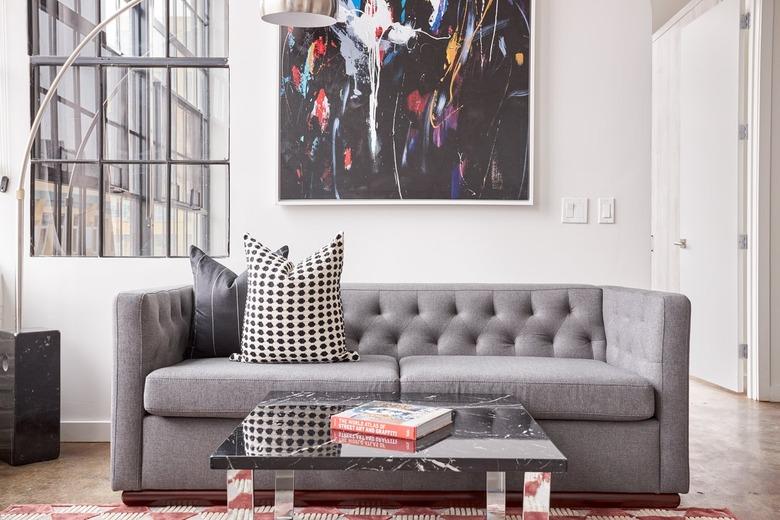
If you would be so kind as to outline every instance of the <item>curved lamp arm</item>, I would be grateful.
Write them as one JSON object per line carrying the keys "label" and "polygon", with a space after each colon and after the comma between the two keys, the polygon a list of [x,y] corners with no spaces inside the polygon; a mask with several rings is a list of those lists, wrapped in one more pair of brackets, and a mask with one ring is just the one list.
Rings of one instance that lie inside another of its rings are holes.
{"label": "curved lamp arm", "polygon": [[15,281],[15,329],[17,334],[21,332],[22,318],[22,290],[23,280],[22,265],[24,253],[24,215],[25,183],[27,172],[30,166],[32,149],[46,109],[55,95],[57,89],[65,74],[69,70],[84,48],[88,44],[110,23],[122,14],[143,2],[145,0],[128,0],[126,4],[94,27],[76,47],[63,64],[51,84],[34,117],[29,134],[20,170],[18,185],[16,192],[17,204],[17,251]]}

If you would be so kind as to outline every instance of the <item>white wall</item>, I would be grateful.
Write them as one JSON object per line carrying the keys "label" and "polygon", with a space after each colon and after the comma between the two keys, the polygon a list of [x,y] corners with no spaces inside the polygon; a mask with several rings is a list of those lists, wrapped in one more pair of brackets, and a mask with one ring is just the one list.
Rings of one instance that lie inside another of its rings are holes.
{"label": "white wall", "polygon": [[[388,282],[574,282],[620,284],[645,287],[649,285],[651,7],[648,1],[602,0],[581,1],[544,0],[537,3],[537,124],[536,205],[532,207],[292,207],[275,205],[277,80],[277,29],[259,21],[257,1],[233,0],[230,7],[231,119],[231,221],[232,257],[225,262],[236,269],[243,265],[240,236],[247,231],[274,247],[287,243],[296,259],[320,246],[339,230],[346,231],[345,281]],[[101,259],[33,258],[26,260],[25,325],[58,328],[62,333],[63,420],[104,424],[109,417],[112,346],[112,299],[119,290],[185,283],[191,278],[187,259]],[[11,81],[12,150],[20,150],[20,132],[27,124],[28,72],[25,66],[24,0],[13,0],[9,39],[13,46]],[[591,225],[560,225],[561,196],[617,197],[617,225],[595,225],[595,200],[591,200]],[[12,218],[10,194],[0,195],[2,219]],[[0,228],[1,250],[12,248],[12,234],[6,226]],[[71,426],[67,431],[85,437],[84,429]]]}

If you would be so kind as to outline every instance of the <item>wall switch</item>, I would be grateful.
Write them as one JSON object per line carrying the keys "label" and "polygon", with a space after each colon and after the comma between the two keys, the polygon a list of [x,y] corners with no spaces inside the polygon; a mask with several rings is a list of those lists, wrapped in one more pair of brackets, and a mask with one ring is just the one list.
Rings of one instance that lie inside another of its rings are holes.
{"label": "wall switch", "polygon": [[615,200],[612,196],[607,198],[598,198],[598,222],[601,224],[615,224]]}
{"label": "wall switch", "polygon": [[583,198],[566,197],[562,199],[562,206],[561,223],[587,223],[588,219],[588,198]]}

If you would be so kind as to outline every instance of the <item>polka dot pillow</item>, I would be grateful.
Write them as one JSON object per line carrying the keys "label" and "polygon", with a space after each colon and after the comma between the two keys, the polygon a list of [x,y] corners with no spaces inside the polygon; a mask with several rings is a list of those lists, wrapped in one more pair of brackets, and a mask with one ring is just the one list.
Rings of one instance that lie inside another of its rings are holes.
{"label": "polka dot pillow", "polygon": [[331,457],[340,455],[341,448],[339,444],[331,442],[330,416],[344,411],[345,407],[336,405],[327,407],[295,405],[258,406],[242,422],[244,449],[246,454],[252,456],[273,456],[295,454],[302,456],[324,456]]}
{"label": "polka dot pillow", "polygon": [[340,283],[344,252],[343,237],[340,233],[331,242],[297,265],[270,250],[248,235],[244,236],[248,278],[247,295],[240,353],[231,355],[230,360],[253,363],[305,363],[355,361],[359,360],[359,354],[346,349]]}

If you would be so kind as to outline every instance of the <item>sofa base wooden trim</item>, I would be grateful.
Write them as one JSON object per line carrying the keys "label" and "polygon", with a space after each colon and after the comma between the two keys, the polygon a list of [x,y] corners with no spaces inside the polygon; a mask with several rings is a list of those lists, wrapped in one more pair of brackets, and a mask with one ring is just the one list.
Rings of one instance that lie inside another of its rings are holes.
{"label": "sofa base wooden trim", "polygon": [[[459,492],[399,491],[326,491],[296,490],[295,499],[295,507],[375,505],[390,508],[397,507],[484,507],[484,491]],[[552,492],[551,503],[553,507],[610,508],[674,508],[680,505],[680,495],[675,493],[654,494],[650,493],[592,493]],[[191,505],[196,506],[224,505],[226,501],[226,490],[143,490],[122,492],[122,500],[125,505],[134,506]],[[273,490],[255,490],[255,505],[273,504]],[[523,497],[521,492],[507,492],[507,507],[518,507],[522,505]]]}

